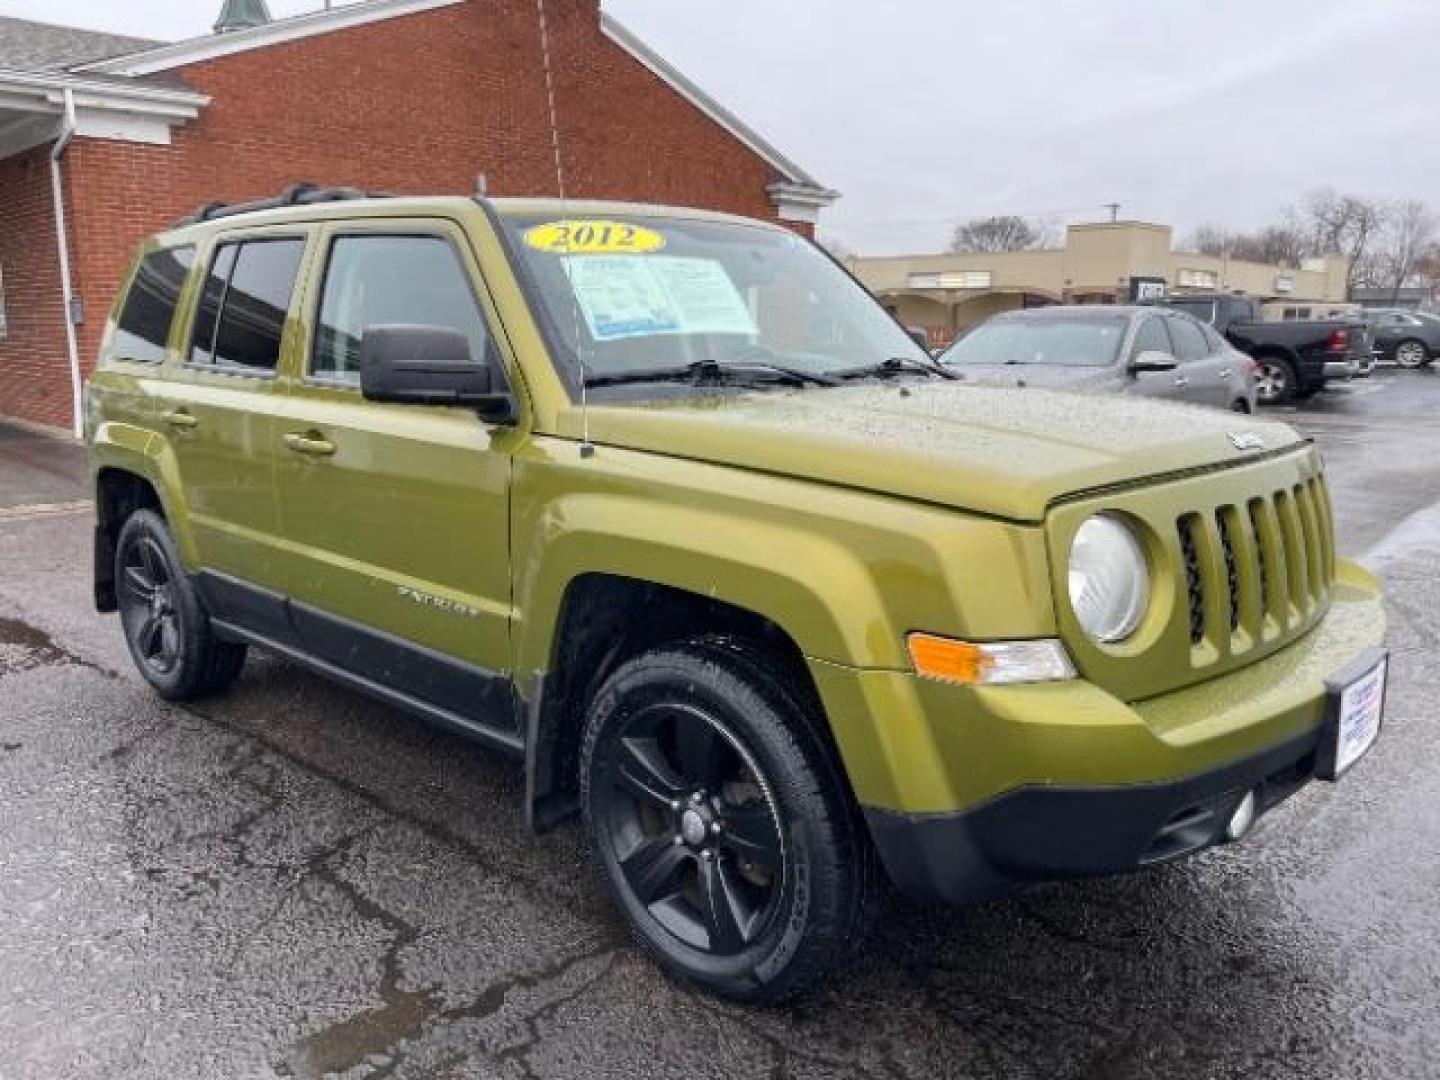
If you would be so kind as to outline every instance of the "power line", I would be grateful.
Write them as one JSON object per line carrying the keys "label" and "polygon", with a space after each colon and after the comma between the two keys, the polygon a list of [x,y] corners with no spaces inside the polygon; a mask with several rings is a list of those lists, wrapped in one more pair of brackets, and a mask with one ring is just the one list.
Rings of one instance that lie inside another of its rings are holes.
{"label": "power line", "polygon": [[865,219],[844,222],[842,228],[861,228],[906,225],[957,225],[978,217],[993,216],[1014,216],[1036,218],[1074,214],[1097,210],[1111,210],[1113,220],[1122,204],[1107,202],[1037,210],[1006,210],[993,214],[982,214],[966,213],[941,217]]}

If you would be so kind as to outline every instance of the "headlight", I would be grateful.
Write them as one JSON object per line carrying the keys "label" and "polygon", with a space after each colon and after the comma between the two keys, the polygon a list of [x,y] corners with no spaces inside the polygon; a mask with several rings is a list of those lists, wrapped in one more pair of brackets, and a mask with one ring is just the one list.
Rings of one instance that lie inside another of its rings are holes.
{"label": "headlight", "polygon": [[1068,584],[1071,606],[1081,626],[1089,636],[1103,643],[1115,643],[1127,638],[1136,630],[1148,607],[1150,588],[1148,568],[1141,546],[1132,529],[1113,515],[1101,514],[1088,519],[1076,533],[1071,548],[1068,573]]}

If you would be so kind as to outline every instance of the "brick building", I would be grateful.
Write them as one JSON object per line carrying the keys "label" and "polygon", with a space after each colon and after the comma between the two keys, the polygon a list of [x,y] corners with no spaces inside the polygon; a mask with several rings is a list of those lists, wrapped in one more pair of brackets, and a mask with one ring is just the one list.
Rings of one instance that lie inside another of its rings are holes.
{"label": "brick building", "polygon": [[[57,426],[71,426],[75,378],[92,364],[109,305],[139,240],[204,203],[269,196],[300,180],[409,193],[470,193],[483,178],[492,194],[554,194],[557,188],[541,44],[541,7],[536,0],[371,0],[273,22],[254,1],[225,4],[221,32],[171,45],[0,17],[0,414]],[[545,0],[568,195],[682,204],[777,219],[806,232],[835,196],[601,10],[598,0]]]}

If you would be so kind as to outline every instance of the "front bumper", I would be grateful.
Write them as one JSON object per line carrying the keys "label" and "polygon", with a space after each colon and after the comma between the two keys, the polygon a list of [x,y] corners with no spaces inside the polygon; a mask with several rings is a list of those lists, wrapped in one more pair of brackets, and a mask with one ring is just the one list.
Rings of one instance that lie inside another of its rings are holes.
{"label": "front bumper", "polygon": [[1127,872],[1180,858],[1221,842],[1230,818],[1246,794],[1255,793],[1257,814],[1265,814],[1314,778],[1319,738],[1318,730],[1270,750],[1208,772],[1179,780],[1112,787],[1033,786],[1008,793],[980,807],[953,815],[907,816],[874,809],[865,811],[869,828],[893,883],[910,894],[955,903],[972,902],[1006,894],[1021,883]]}
{"label": "front bumper", "polygon": [[[854,672],[848,680],[833,669],[812,665],[854,789],[882,860],[895,883],[910,893],[959,903],[998,895],[1026,882],[1121,872],[1181,857],[1215,843],[1245,792],[1255,791],[1263,814],[1313,779],[1329,679],[1384,639],[1384,610],[1375,580],[1355,565],[1340,563],[1330,612],[1311,632],[1278,653],[1226,675],[1141,702],[1126,704],[1085,681],[978,689],[946,686],[896,672]],[[861,696],[847,712],[845,690],[851,683]]]}

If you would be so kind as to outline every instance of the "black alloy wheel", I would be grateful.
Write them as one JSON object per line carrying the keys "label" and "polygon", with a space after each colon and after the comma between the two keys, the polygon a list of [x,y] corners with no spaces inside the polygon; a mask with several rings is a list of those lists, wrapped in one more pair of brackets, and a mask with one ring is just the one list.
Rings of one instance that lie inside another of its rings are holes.
{"label": "black alloy wheel", "polygon": [[195,587],[185,570],[165,519],[153,510],[139,510],[126,519],[117,537],[115,565],[116,596],[124,637],[139,672],[165,699],[188,700],[218,693],[232,685],[243,669],[247,651],[245,645],[217,638]]}
{"label": "black alloy wheel", "polygon": [[122,622],[136,659],[146,668],[161,676],[172,673],[180,659],[181,644],[180,617],[175,607],[174,582],[163,553],[152,536],[141,536],[125,550],[121,559],[118,597]]}
{"label": "black alloy wheel", "polygon": [[701,637],[640,652],[610,674],[589,704],[579,766],[582,805],[602,876],[638,944],[671,974],[734,1000],[769,1004],[792,997],[860,954],[878,897],[879,863],[835,750],[823,736],[825,719],[803,672],[774,658],[772,648],[721,637]]}
{"label": "black alloy wheel", "polygon": [[716,717],[689,704],[659,701],[627,717],[619,731],[602,744],[595,766],[601,782],[594,794],[598,824],[630,890],[655,920],[684,944],[714,956],[735,956],[761,936],[774,918],[786,868],[779,811],[751,756]]}

